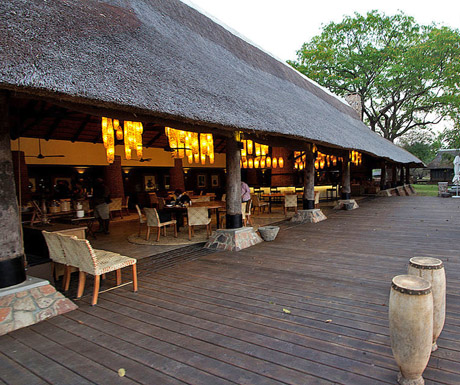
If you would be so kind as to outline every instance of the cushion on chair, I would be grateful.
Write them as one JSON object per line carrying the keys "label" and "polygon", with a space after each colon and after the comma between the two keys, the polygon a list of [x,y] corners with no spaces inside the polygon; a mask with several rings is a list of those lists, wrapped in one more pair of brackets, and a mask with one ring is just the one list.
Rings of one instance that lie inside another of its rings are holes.
{"label": "cushion on chair", "polygon": [[189,226],[202,225],[207,225],[211,222],[211,218],[209,218],[208,208],[204,207],[188,207],[187,209],[188,223]]}
{"label": "cushion on chair", "polygon": [[136,264],[137,260],[136,259],[120,255],[120,254],[108,251],[96,249],[93,249],[97,261],[96,266],[94,273],[88,272],[89,273],[98,275],[106,273]]}
{"label": "cushion on chair", "polygon": [[285,207],[297,207],[297,195],[285,195]]}

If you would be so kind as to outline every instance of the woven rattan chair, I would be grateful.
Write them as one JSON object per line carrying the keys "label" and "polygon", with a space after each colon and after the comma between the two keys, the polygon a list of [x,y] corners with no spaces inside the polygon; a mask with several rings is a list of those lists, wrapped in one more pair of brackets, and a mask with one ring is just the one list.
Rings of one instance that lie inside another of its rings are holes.
{"label": "woven rattan chair", "polygon": [[265,212],[265,207],[269,208],[269,202],[264,202],[260,201],[259,197],[255,194],[251,194],[252,207],[253,213],[257,207],[258,211],[258,213]]}
{"label": "woven rattan chair", "polygon": [[130,197],[128,196],[126,197],[125,198],[125,202],[122,206],[122,211],[125,211],[126,215],[130,216],[128,215],[130,214],[128,204],[129,206],[129,201]]}
{"label": "woven rattan chair", "polygon": [[117,211],[120,213],[120,217],[123,218],[122,210],[123,212],[122,205],[122,199],[121,197],[119,198],[114,198],[110,199],[113,201],[109,204],[109,208],[110,218],[113,219],[113,212]]}
{"label": "woven rattan chair", "polygon": [[294,208],[296,213],[297,213],[297,206],[298,204],[297,199],[297,195],[295,194],[288,194],[290,195],[285,195],[284,206],[284,215],[287,215],[287,209],[290,208]]}
{"label": "woven rattan chair", "polygon": [[253,225],[251,212],[252,208],[252,200],[248,200],[250,201],[244,202],[242,204],[242,212],[243,226],[247,226],[248,222],[252,227]]}
{"label": "woven rattan chair", "polygon": [[137,272],[136,259],[120,255],[121,254],[103,250],[93,249],[88,240],[60,234],[60,240],[67,260],[73,266],[79,267],[79,282],[77,294],[77,298],[81,298],[83,294],[86,278],[86,274],[94,275],[94,285],[92,301],[92,305],[97,305],[100,283],[100,276],[109,272],[116,271],[116,286],[121,285],[122,281],[121,274],[121,269],[125,267],[132,266],[133,285],[133,291],[138,292],[137,277]]}
{"label": "woven rattan chair", "polygon": [[139,227],[138,236],[140,236],[141,232],[142,224],[146,223],[146,219],[143,215],[141,211],[141,210],[137,204],[135,205],[139,218]]}
{"label": "woven rattan chair", "polygon": [[153,227],[157,228],[157,237],[156,241],[159,242],[161,229],[162,227],[164,232],[163,235],[166,236],[166,226],[170,225],[174,227],[174,236],[177,237],[177,225],[176,220],[172,220],[165,222],[160,222],[157,210],[154,208],[144,208],[145,213],[147,218],[147,231],[146,240],[148,240],[150,236],[150,228]]}
{"label": "woven rattan chair", "polygon": [[55,281],[57,278],[57,269],[59,265],[64,266],[64,273],[62,287],[66,292],[69,288],[71,273],[70,265],[66,258],[60,239],[60,235],[56,233],[48,232],[43,229],[42,233],[48,248],[49,256],[52,261],[52,266],[53,274]]}
{"label": "woven rattan chair", "polygon": [[209,218],[209,210],[205,207],[187,207],[187,216],[189,235],[189,239],[190,241],[193,233],[194,236],[194,226],[206,226],[207,233],[207,237],[209,237],[212,231],[211,228],[211,218]]}

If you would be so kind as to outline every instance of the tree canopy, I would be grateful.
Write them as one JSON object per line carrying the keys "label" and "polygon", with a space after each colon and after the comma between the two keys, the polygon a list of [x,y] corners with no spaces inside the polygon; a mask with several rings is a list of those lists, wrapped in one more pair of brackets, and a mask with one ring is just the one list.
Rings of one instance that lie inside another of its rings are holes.
{"label": "tree canopy", "polygon": [[355,13],[354,17],[346,16],[340,24],[332,22],[324,27],[322,33],[303,45],[297,53],[297,61],[288,61],[292,66],[310,78],[338,95],[357,94],[361,97],[363,119],[372,129],[392,141],[408,133],[414,129],[426,129],[440,122],[446,115],[458,122],[460,99],[460,32],[447,27],[419,26],[412,17],[400,13],[393,16],[386,16],[375,10],[365,16]]}

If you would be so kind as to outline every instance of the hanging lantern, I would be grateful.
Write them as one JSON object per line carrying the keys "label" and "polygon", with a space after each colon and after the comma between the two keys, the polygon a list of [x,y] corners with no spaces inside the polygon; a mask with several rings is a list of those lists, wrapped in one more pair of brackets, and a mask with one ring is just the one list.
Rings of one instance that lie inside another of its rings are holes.
{"label": "hanging lantern", "polygon": [[253,153],[253,144],[252,140],[247,140],[247,153],[250,155],[254,154]]}
{"label": "hanging lantern", "polygon": [[245,170],[248,166],[248,161],[245,157],[242,163],[243,163],[243,168],[245,168]]}
{"label": "hanging lantern", "polygon": [[248,165],[250,169],[252,169],[254,165],[254,161],[251,157],[248,161]]}
{"label": "hanging lantern", "polygon": [[316,171],[319,167],[319,161],[317,160],[315,160],[314,164]]}
{"label": "hanging lantern", "polygon": [[271,158],[272,157],[268,156],[266,158],[266,165],[269,169],[272,165]]}
{"label": "hanging lantern", "polygon": [[283,157],[279,157],[278,162],[280,168],[283,168],[284,166],[284,161]]}
{"label": "hanging lantern", "polygon": [[276,157],[273,157],[272,162],[272,166],[273,168],[277,168],[277,165],[278,161]]}
{"label": "hanging lantern", "polygon": [[260,162],[260,166],[261,168],[265,168],[266,166],[266,161],[265,157],[262,157]]}
{"label": "hanging lantern", "polygon": [[259,168],[259,159],[257,156],[254,160],[254,168]]}

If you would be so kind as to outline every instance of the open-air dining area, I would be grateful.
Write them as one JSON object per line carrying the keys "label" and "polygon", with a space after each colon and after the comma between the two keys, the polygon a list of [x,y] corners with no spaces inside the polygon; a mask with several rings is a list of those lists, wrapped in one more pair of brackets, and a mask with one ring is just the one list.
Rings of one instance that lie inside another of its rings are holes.
{"label": "open-air dining area", "polygon": [[458,268],[459,205],[455,199],[417,196],[412,185],[411,169],[425,166],[420,159],[372,131],[363,121],[362,105],[356,93],[341,99],[194,8],[179,0],[146,1],[28,2],[12,1],[0,4],[0,30],[6,37],[0,44],[0,235],[0,383],[11,384],[363,384],[398,383],[405,385],[460,383]]}

